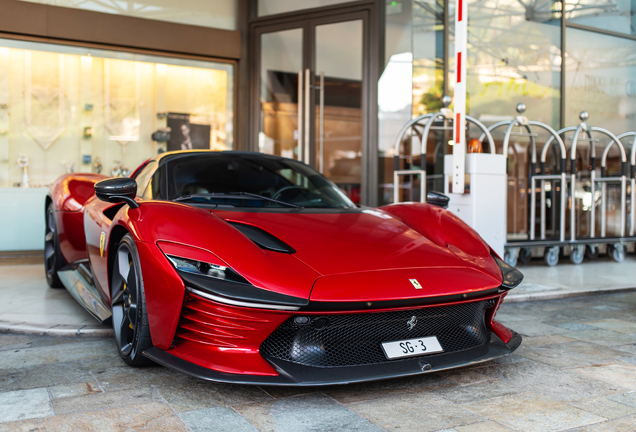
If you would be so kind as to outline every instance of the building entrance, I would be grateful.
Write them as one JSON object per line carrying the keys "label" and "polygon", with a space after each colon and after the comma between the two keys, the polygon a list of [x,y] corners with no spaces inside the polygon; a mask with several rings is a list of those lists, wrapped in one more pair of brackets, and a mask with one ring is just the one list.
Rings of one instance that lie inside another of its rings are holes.
{"label": "building entrance", "polygon": [[252,126],[255,131],[253,147],[262,152],[297,159],[311,165],[341,187],[354,202],[360,202],[363,184],[368,122],[369,76],[368,72],[369,44],[369,12],[365,10],[349,12],[331,8],[329,12],[303,13],[292,17],[262,20],[252,24],[253,71],[259,74],[253,77],[254,88]]}

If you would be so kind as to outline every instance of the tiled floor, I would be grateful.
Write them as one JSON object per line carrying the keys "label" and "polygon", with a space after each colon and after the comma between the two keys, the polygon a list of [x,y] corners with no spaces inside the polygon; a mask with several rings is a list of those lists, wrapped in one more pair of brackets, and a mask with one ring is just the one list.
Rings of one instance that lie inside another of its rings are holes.
{"label": "tiled floor", "polygon": [[575,296],[584,293],[636,288],[636,279],[632,276],[636,274],[636,256],[630,253],[622,263],[617,263],[605,256],[601,256],[595,261],[585,261],[579,265],[571,264],[568,259],[563,259],[557,266],[551,267],[544,264],[542,260],[534,260],[528,265],[518,265],[524,276],[524,282],[516,289],[511,292],[508,301],[523,301],[544,299],[563,298],[569,296]]}
{"label": "tiled floor", "polygon": [[50,289],[46,282],[43,265],[35,265],[0,266],[0,320],[10,322],[26,322],[31,324],[43,326],[50,325],[93,325],[97,322],[88,312],[73,299],[66,289]]}
{"label": "tiled floor", "polygon": [[562,300],[505,304],[498,315],[503,322],[524,335],[524,342],[515,354],[500,360],[458,370],[379,382],[321,388],[281,388],[227,385],[200,381],[160,367],[130,368],[117,357],[112,339],[58,338],[16,335],[0,335],[0,431],[67,431],[88,430],[111,431],[139,430],[156,431],[299,431],[310,430],[490,432],[519,431],[636,431],[636,291]]}

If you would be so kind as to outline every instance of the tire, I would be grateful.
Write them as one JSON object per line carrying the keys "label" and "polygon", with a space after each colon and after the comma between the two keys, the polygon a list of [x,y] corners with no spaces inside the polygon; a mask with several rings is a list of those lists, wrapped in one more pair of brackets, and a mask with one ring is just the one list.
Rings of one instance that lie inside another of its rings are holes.
{"label": "tire", "polygon": [[517,263],[518,255],[518,251],[515,247],[511,249],[505,251],[504,256],[504,262],[513,267],[516,267]]}
{"label": "tire", "polygon": [[594,260],[598,258],[599,254],[599,249],[598,245],[587,245],[585,254],[586,258],[590,260]]}
{"label": "tire", "polygon": [[544,254],[544,259],[545,263],[549,266],[554,266],[558,264],[559,258],[559,247],[557,246],[553,246],[555,247],[546,248]]}
{"label": "tire", "polygon": [[577,246],[573,246],[572,250],[569,257],[571,262],[576,265],[581,264],[583,261],[585,253],[585,246],[581,245]]}
{"label": "tire", "polygon": [[44,257],[45,274],[48,285],[52,288],[63,288],[63,285],[58,275],[58,271],[66,265],[65,260],[61,252],[56,224],[54,206],[52,202],[47,207],[45,219],[45,234]]}
{"label": "tire", "polygon": [[128,234],[123,237],[118,246],[114,259],[110,288],[111,294],[112,321],[117,348],[121,357],[129,366],[145,366],[153,363],[142,355],[143,351],[152,347],[142,276],[139,257],[133,238]]}
{"label": "tire", "polygon": [[526,265],[530,263],[532,256],[532,248],[521,248],[520,251],[518,260],[523,264]]}
{"label": "tire", "polygon": [[614,261],[619,263],[625,260],[625,249],[624,245],[620,244],[615,244],[613,245],[608,246],[608,253]]}

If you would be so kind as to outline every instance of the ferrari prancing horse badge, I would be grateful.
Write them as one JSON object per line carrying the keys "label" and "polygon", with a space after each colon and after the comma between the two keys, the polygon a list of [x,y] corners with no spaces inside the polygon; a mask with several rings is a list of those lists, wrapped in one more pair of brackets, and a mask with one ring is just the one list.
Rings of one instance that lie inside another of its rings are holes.
{"label": "ferrari prancing horse badge", "polygon": [[408,279],[415,288],[416,289],[422,289],[422,287],[418,281],[416,280],[418,279]]}
{"label": "ferrari prancing horse badge", "polygon": [[103,253],[105,248],[105,242],[106,236],[104,232],[102,232],[100,238],[99,247],[100,245],[100,257],[103,257]]}

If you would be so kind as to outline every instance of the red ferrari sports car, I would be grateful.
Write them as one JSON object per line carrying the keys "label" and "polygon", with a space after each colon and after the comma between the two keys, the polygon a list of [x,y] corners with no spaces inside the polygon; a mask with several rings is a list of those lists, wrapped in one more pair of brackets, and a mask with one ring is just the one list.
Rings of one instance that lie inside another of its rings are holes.
{"label": "red ferrari sports car", "polygon": [[[64,287],[100,322],[111,322],[120,356],[132,367],[152,361],[196,377],[221,382],[278,385],[326,385],[407,376],[483,362],[509,354],[519,346],[522,337],[495,321],[495,314],[508,291],[522,282],[522,273],[504,263],[476,233],[453,214],[434,204],[402,203],[373,208],[355,206],[331,181],[300,161],[250,152],[185,151],[162,154],[143,163],[130,178],[107,178],[94,174],[65,174],[54,183],[46,202],[45,270],[51,287]],[[444,202],[444,196],[432,194],[431,201]]]}

